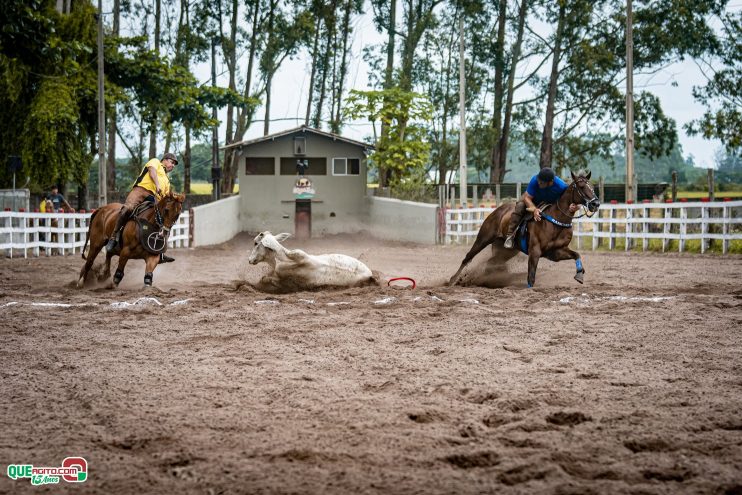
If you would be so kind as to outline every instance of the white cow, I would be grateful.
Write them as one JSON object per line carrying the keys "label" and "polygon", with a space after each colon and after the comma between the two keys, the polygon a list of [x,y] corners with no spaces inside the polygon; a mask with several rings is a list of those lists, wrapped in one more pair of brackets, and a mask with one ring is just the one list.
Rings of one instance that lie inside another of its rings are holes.
{"label": "white cow", "polygon": [[272,272],[261,280],[261,288],[283,292],[314,289],[322,287],[352,287],[378,284],[377,280],[370,269],[362,262],[352,257],[340,254],[311,255],[299,249],[289,250],[279,244],[291,235],[284,233],[273,235],[267,230],[255,237],[252,251],[249,257],[249,263],[254,265],[264,261],[272,267]]}

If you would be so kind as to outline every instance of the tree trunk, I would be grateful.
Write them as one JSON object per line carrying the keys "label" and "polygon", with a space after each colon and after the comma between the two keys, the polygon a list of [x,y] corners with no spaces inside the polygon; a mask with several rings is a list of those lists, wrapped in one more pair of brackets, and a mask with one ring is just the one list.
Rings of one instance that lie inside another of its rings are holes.
{"label": "tree trunk", "polygon": [[[116,130],[117,122],[116,107],[114,103],[109,112],[107,147],[107,161],[106,163],[107,171],[106,175],[107,181],[106,187],[107,191],[107,197],[112,192],[116,190]],[[113,13],[113,22],[112,35],[116,37],[119,35],[120,27],[120,0],[114,0]]]}
{"label": "tree trunk", "polygon": [[339,133],[340,131],[341,115],[342,99],[344,87],[344,81],[346,77],[347,67],[348,43],[350,28],[350,17],[353,0],[347,0],[346,5],[342,28],[341,37],[343,41],[342,46],[341,64],[337,80],[338,88],[337,87],[336,110],[332,132]]}
{"label": "tree trunk", "polygon": [[318,52],[318,48],[320,35],[321,21],[321,17],[318,16],[316,23],[312,54],[312,65],[310,79],[310,83],[308,95],[307,109],[306,110],[305,125],[308,126],[310,121],[311,111],[313,99],[314,87],[314,81],[316,76]]}
{"label": "tree trunk", "polygon": [[[230,36],[228,44],[228,49],[225,55],[227,62],[229,74],[229,89],[236,92],[236,47],[237,25],[239,6],[238,0],[232,0],[232,8],[230,24]],[[231,144],[233,138],[234,128],[234,106],[230,103],[227,107],[225,145]]]}
{"label": "tree trunk", "polygon": [[[160,52],[161,10],[161,0],[155,0],[155,28],[154,51],[159,58]],[[149,149],[149,158],[154,158],[157,154],[157,145],[156,141],[157,137],[157,121],[156,117],[153,117],[150,122]]]}
{"label": "tree trunk", "polygon": [[[270,67],[266,75],[265,96],[264,136],[269,134],[270,122],[271,87],[272,83],[272,79],[275,71],[274,67]],[[267,26],[268,38],[267,46],[271,44],[271,40],[275,34],[273,29],[275,16],[275,10],[277,3],[272,1],[271,0]]]}
{"label": "tree trunk", "polygon": [[[387,56],[386,68],[385,69],[384,90],[388,90],[392,88],[393,84],[393,74],[394,64],[395,46],[396,18],[397,0],[391,0],[388,31]],[[379,187],[387,187],[387,172],[380,164],[378,168],[379,180]],[[381,130],[381,142],[384,143],[388,137],[389,130],[388,126],[382,121]]]}
{"label": "tree trunk", "polygon": [[325,48],[321,67],[322,73],[319,91],[319,98],[313,123],[313,127],[321,128],[322,109],[325,103],[325,99],[327,86],[327,77],[329,69],[330,54],[332,51],[332,42],[334,33],[336,28],[335,15],[337,5],[337,1],[333,0],[330,7],[332,13],[326,24],[326,28],[327,36],[325,42]]}
{"label": "tree trunk", "polygon": [[502,112],[504,92],[503,79],[504,67],[505,63],[504,56],[504,43],[506,27],[507,1],[501,0],[499,2],[497,38],[495,52],[494,102],[493,118],[493,122],[492,126],[494,135],[491,158],[490,181],[498,182],[497,178],[505,174],[500,169],[500,151],[499,142],[501,134],[502,120]]}
{"label": "tree trunk", "polygon": [[539,168],[550,167],[552,162],[554,113],[557,90],[557,85],[559,74],[558,68],[560,59],[562,38],[565,20],[565,2],[560,3],[558,23],[554,44],[554,51],[549,86],[544,128],[542,138],[539,164]]}
{"label": "tree trunk", "polygon": [[[259,15],[261,4],[261,0],[256,0],[253,5],[252,28],[250,43],[248,64],[243,95],[246,98],[250,97],[252,76],[254,68],[254,61],[257,48],[259,25]],[[237,155],[234,148],[227,148],[225,152],[223,165],[222,182],[222,191],[224,194],[233,192],[237,171]],[[241,141],[247,129],[253,121],[254,107],[249,105],[249,107],[238,111],[236,128],[232,143]]]}
{"label": "tree trunk", "polygon": [[264,136],[269,135],[270,121],[270,116],[271,94],[271,88],[273,75],[271,71],[267,76],[266,82],[265,107],[264,132]]}
{"label": "tree trunk", "polygon": [[524,31],[525,20],[527,13],[527,0],[521,0],[518,17],[518,29],[515,42],[513,47],[507,85],[507,96],[503,126],[498,145],[499,153],[499,157],[496,180],[497,183],[502,183],[507,170],[506,168],[509,136],[512,116],[514,84],[516,69],[519,61],[521,50]]}
{"label": "tree trunk", "polygon": [[189,194],[191,193],[191,130],[189,125],[185,125],[185,147],[183,155],[184,183],[184,193]]}

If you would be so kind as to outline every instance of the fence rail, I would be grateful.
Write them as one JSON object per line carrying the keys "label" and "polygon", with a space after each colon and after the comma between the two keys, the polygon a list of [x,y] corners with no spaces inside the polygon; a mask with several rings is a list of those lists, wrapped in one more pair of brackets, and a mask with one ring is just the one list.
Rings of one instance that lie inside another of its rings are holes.
{"label": "fence rail", "polygon": [[[641,245],[642,250],[648,250],[650,240],[661,240],[662,251],[669,250],[671,241],[676,241],[678,251],[682,252],[687,249],[687,240],[699,240],[702,254],[708,249],[711,241],[720,241],[723,253],[728,253],[730,241],[742,239],[742,201],[718,202],[646,203],[630,204],[604,204],[593,217],[581,217],[574,220],[573,240],[579,250],[588,240],[592,250],[602,246],[611,250],[620,248],[629,250]],[[446,209],[445,214],[445,230],[444,243],[449,244],[462,243],[467,244],[473,242],[485,218],[492,212],[494,208],[469,208],[465,209]]]}
{"label": "fence rail", "polygon": [[[7,257],[19,256],[22,252],[22,257],[48,255],[55,253],[63,255],[74,254],[82,251],[90,219],[92,213],[44,213],[10,212],[0,212],[0,252],[4,252]],[[189,247],[190,231],[190,213],[186,211],[181,214],[171,231],[168,242],[169,248]]]}

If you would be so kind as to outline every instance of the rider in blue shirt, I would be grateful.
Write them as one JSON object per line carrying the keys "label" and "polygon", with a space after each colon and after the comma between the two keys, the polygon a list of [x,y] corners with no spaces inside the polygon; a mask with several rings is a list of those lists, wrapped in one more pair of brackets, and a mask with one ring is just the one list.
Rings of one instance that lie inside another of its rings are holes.
{"label": "rider in blue shirt", "polygon": [[[561,178],[555,176],[554,171],[550,168],[546,167],[541,169],[539,173],[532,177],[527,188],[520,201],[518,201],[512,214],[510,220],[508,232],[505,242],[504,247],[509,249],[513,247],[513,241],[515,233],[527,209],[533,212],[534,220],[541,221],[541,213],[537,206],[538,204],[545,203],[553,204],[557,202],[568,186]],[[574,213],[579,207],[572,203],[569,208],[570,213]]]}

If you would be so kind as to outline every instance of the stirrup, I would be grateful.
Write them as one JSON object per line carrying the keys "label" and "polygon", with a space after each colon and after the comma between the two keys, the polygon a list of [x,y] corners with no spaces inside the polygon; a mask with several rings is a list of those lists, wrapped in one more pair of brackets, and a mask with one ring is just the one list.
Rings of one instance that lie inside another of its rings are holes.
{"label": "stirrup", "polygon": [[513,241],[514,235],[512,234],[508,236],[507,236],[504,242],[504,247],[507,249],[512,249],[513,247]]}

